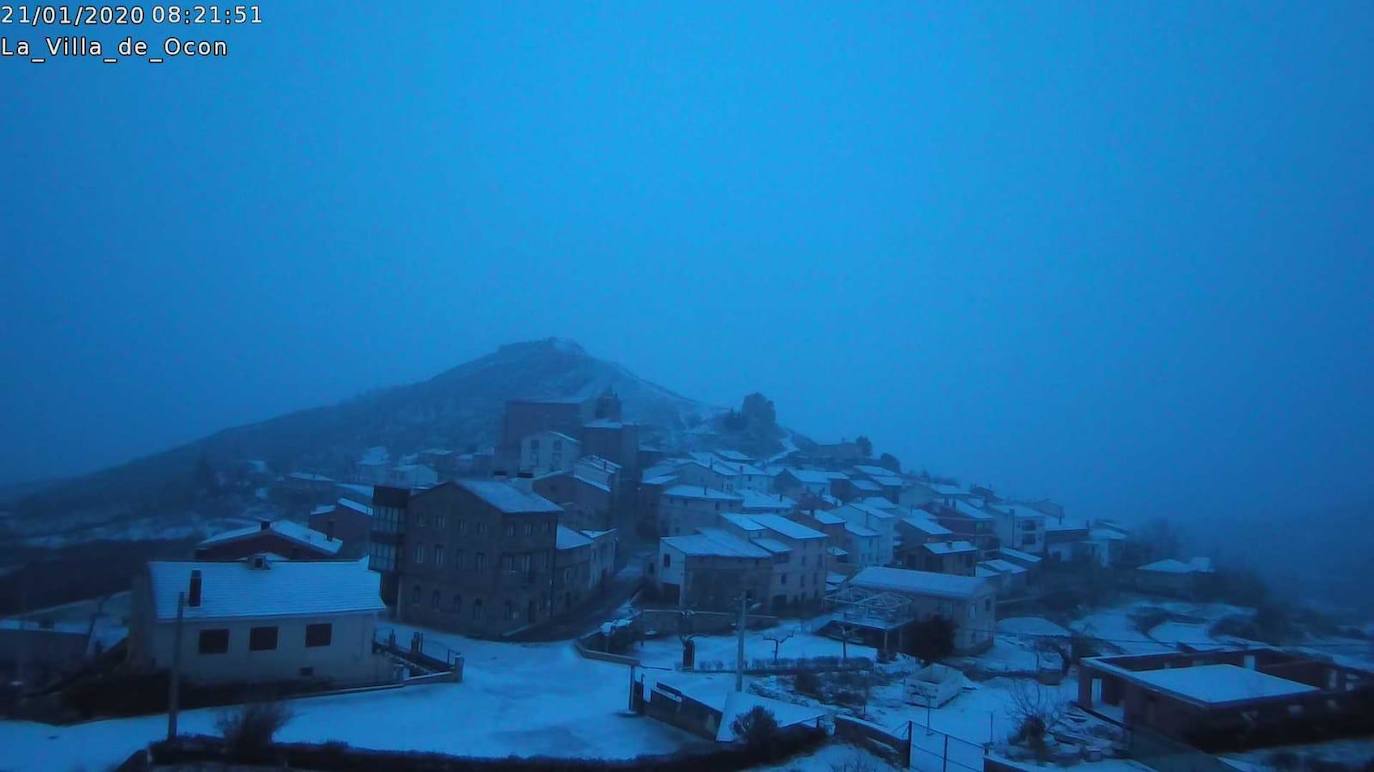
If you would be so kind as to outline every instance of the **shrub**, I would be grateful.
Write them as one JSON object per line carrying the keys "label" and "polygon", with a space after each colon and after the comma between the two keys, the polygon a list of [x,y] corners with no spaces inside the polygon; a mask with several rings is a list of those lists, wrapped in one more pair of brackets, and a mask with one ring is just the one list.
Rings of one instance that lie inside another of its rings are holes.
{"label": "shrub", "polygon": [[275,734],[290,721],[293,715],[290,709],[281,701],[266,701],[249,703],[222,714],[216,721],[216,727],[224,738],[229,754],[235,758],[258,758],[271,748]]}
{"label": "shrub", "polygon": [[801,671],[795,676],[794,683],[795,690],[800,693],[814,696],[819,694],[821,685],[820,680],[816,673],[811,671]]}
{"label": "shrub", "polygon": [[737,738],[742,739],[747,747],[755,749],[767,749],[774,745],[778,737],[779,729],[777,722],[772,713],[761,706],[755,706],[748,712],[735,719],[732,728]]}

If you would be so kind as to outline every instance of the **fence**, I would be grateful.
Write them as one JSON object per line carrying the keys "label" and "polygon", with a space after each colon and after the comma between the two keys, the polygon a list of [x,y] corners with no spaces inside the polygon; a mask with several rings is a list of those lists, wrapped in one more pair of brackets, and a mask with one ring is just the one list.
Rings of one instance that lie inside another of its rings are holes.
{"label": "fence", "polygon": [[[804,672],[822,673],[827,672],[854,672],[867,671],[873,669],[873,661],[866,657],[854,657],[843,659],[832,657],[819,657],[815,658],[781,658],[775,661],[771,659],[753,659],[745,663],[744,673],[752,675],[786,675]],[[734,672],[736,668],[735,662],[715,661],[701,661],[695,663],[693,670],[699,673],[722,672]]]}
{"label": "fence", "polygon": [[899,765],[925,772],[981,772],[984,767],[985,750],[983,746],[929,728],[908,723],[895,729],[886,728],[874,723],[843,715],[835,715],[835,734],[869,749]]}
{"label": "fence", "polygon": [[373,651],[386,653],[410,667],[411,675],[402,679],[406,683],[418,684],[433,681],[450,681],[461,682],[464,668],[464,658],[461,653],[441,643],[428,642],[422,633],[413,631],[408,648],[398,645],[395,630],[387,629],[374,632]]}

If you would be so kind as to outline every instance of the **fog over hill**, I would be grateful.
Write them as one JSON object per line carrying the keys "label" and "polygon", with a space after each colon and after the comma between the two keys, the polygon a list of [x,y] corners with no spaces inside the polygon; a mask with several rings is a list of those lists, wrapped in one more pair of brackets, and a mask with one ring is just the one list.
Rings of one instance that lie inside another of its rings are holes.
{"label": "fog over hill", "polygon": [[611,388],[621,397],[627,419],[655,427],[666,440],[722,411],[640,378],[624,367],[592,356],[574,341],[551,338],[503,345],[497,351],[455,367],[425,381],[373,391],[335,405],[298,411],[257,423],[226,429],[192,442],[95,473],[62,481],[18,499],[14,506],[15,526],[27,533],[59,533],[158,514],[176,520],[185,486],[202,457],[218,468],[244,459],[262,459],[278,471],[308,471],[340,476],[367,446],[383,445],[397,454],[438,447],[462,451],[491,446],[496,439],[503,405],[509,399],[587,399]]}

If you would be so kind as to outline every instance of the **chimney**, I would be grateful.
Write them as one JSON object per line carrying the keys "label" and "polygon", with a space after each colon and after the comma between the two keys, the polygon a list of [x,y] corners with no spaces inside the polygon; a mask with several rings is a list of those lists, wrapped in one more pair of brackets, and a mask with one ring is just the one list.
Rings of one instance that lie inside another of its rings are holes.
{"label": "chimney", "polygon": [[191,607],[200,607],[202,600],[202,573],[199,569],[191,571],[187,604]]}
{"label": "chimney", "polygon": [[328,541],[335,541],[335,518],[331,518],[327,520],[326,527],[326,535]]}
{"label": "chimney", "polygon": [[267,519],[260,519],[260,531],[266,531],[270,530],[271,525],[271,521]]}

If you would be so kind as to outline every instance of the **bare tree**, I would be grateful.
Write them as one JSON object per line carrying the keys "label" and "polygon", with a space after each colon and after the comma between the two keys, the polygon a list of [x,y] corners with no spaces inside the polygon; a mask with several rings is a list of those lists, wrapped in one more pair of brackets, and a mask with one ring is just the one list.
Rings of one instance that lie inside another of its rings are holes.
{"label": "bare tree", "polygon": [[1017,728],[1017,739],[1024,740],[1042,759],[1046,751],[1045,737],[1063,720],[1069,704],[1061,698],[1057,690],[1047,688],[1038,682],[1030,681],[1015,681],[1010,691],[1012,700],[1009,712]]}
{"label": "bare tree", "polygon": [[779,658],[779,652],[781,644],[787,641],[799,631],[794,627],[786,630],[775,628],[762,635],[764,639],[772,643],[774,647],[773,654],[773,662],[776,663]]}
{"label": "bare tree", "polygon": [[842,661],[847,661],[847,646],[849,642],[859,640],[859,631],[857,626],[847,623],[837,623],[836,628],[836,633],[842,644]]}

